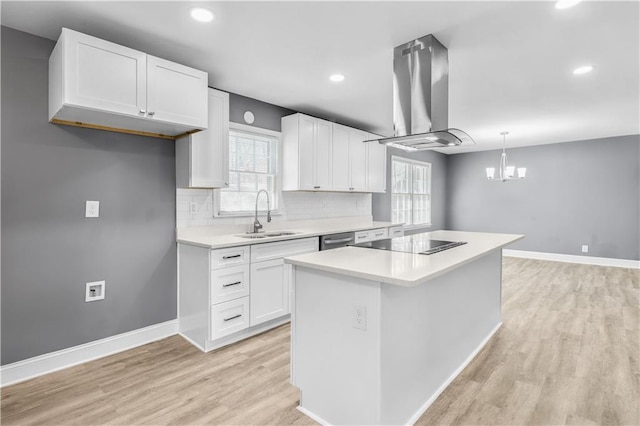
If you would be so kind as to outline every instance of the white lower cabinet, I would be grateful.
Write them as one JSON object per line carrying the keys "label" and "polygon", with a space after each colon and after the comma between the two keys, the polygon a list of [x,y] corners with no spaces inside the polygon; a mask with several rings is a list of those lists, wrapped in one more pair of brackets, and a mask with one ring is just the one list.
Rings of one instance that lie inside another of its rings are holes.
{"label": "white lower cabinet", "polygon": [[232,300],[249,295],[250,277],[250,267],[248,264],[240,266],[225,268],[216,270],[212,270],[211,276],[210,303],[214,304]]}
{"label": "white lower cabinet", "polygon": [[380,228],[376,229],[362,231],[355,232],[355,243],[361,243],[379,240],[382,239],[390,238],[388,228]]}
{"label": "white lower cabinet", "polygon": [[251,290],[250,325],[253,326],[290,313],[289,306],[289,289],[288,274],[285,273],[285,266],[283,258],[269,261],[259,262],[251,265]]}
{"label": "white lower cabinet", "polygon": [[249,326],[250,322],[249,315],[249,296],[242,298],[214,305],[210,309],[210,339],[215,340],[245,329]]}
{"label": "white lower cabinet", "polygon": [[388,238],[393,238],[400,237],[404,236],[404,229],[403,225],[396,225],[398,226],[393,226],[388,228]]}
{"label": "white lower cabinet", "polygon": [[290,312],[290,288],[291,266],[284,263],[284,257],[318,251],[318,237],[313,237],[212,250],[187,244],[178,243],[178,286],[179,290],[178,307],[178,325],[180,334],[203,351],[209,351],[259,333],[288,321]]}

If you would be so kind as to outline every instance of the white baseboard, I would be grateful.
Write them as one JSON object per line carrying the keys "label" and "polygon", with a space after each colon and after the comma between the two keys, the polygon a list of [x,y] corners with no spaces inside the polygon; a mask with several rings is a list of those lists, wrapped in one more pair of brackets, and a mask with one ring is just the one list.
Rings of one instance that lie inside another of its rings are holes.
{"label": "white baseboard", "polygon": [[296,409],[306,415],[308,417],[320,424],[324,426],[330,426],[330,424],[324,420],[308,410],[301,406],[297,406]]}
{"label": "white baseboard", "polygon": [[453,372],[450,376],[440,387],[414,414],[408,421],[407,424],[411,425],[415,424],[439,396],[476,356],[480,352],[502,325],[502,321],[496,325],[496,326],[479,345],[459,367],[456,371]]}
{"label": "white baseboard", "polygon": [[519,250],[503,249],[503,255],[509,257],[524,258],[562,262],[583,264],[604,266],[640,269],[640,261],[624,259],[607,258],[586,256],[561,254],[540,252],[526,251]]}
{"label": "white baseboard", "polygon": [[23,360],[0,367],[0,386],[2,387],[20,382],[36,377],[90,361],[133,348],[177,334],[178,329],[177,320],[173,320],[157,324],[73,347]]}

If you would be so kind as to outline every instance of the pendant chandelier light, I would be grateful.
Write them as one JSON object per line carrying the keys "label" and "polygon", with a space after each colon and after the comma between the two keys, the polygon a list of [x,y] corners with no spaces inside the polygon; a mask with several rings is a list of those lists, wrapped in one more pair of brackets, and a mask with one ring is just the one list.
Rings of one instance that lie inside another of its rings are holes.
{"label": "pendant chandelier light", "polygon": [[495,168],[491,167],[486,169],[486,175],[488,180],[492,180],[504,182],[511,180],[518,179],[524,179],[526,174],[526,167],[521,167],[517,168],[517,177],[515,174],[516,170],[516,166],[510,166],[507,164],[506,145],[506,135],[510,132],[504,131],[500,133],[503,137],[503,148],[501,156],[499,171],[499,176],[495,177]]}

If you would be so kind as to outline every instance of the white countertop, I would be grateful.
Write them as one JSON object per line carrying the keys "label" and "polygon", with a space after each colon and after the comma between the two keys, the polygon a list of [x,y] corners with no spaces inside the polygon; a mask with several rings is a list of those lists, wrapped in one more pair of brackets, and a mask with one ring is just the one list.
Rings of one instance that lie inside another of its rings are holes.
{"label": "white countertop", "polygon": [[402,224],[387,222],[380,222],[358,218],[345,218],[292,221],[280,224],[274,223],[268,224],[261,218],[267,232],[286,231],[296,233],[292,235],[254,239],[237,237],[245,232],[236,228],[226,233],[218,227],[195,227],[178,229],[177,242],[214,249],[273,242],[345,232],[366,230],[394,226],[401,226]]}
{"label": "white countertop", "polygon": [[465,241],[467,244],[430,255],[425,255],[358,247],[346,247],[301,255],[285,258],[285,262],[298,266],[330,272],[391,284],[410,287],[419,285],[438,276],[446,273],[491,251],[499,249],[524,237],[524,235],[468,232],[440,230],[427,233],[431,238],[440,240],[455,241]]}

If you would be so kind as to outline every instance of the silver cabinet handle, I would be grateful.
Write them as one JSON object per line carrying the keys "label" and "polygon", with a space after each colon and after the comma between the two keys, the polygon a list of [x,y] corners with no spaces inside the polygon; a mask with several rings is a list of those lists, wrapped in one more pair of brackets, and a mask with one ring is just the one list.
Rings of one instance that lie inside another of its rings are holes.
{"label": "silver cabinet handle", "polygon": [[221,287],[228,287],[241,284],[242,282],[240,281],[235,282],[226,284],[225,284]]}
{"label": "silver cabinet handle", "polygon": [[237,258],[241,257],[241,254],[238,254],[234,255],[224,256],[221,258],[225,260],[228,259]]}
{"label": "silver cabinet handle", "polygon": [[379,233],[375,234],[375,236],[383,236],[384,234],[384,232]]}
{"label": "silver cabinet handle", "polygon": [[148,112],[148,116],[154,116],[155,114],[155,112]]}
{"label": "silver cabinet handle", "polygon": [[320,186],[314,186],[314,189],[320,189]]}
{"label": "silver cabinet handle", "polygon": [[241,314],[237,314],[237,315],[227,318],[225,318],[222,320],[226,322],[228,321],[232,321],[230,320],[236,319],[242,316]]}

